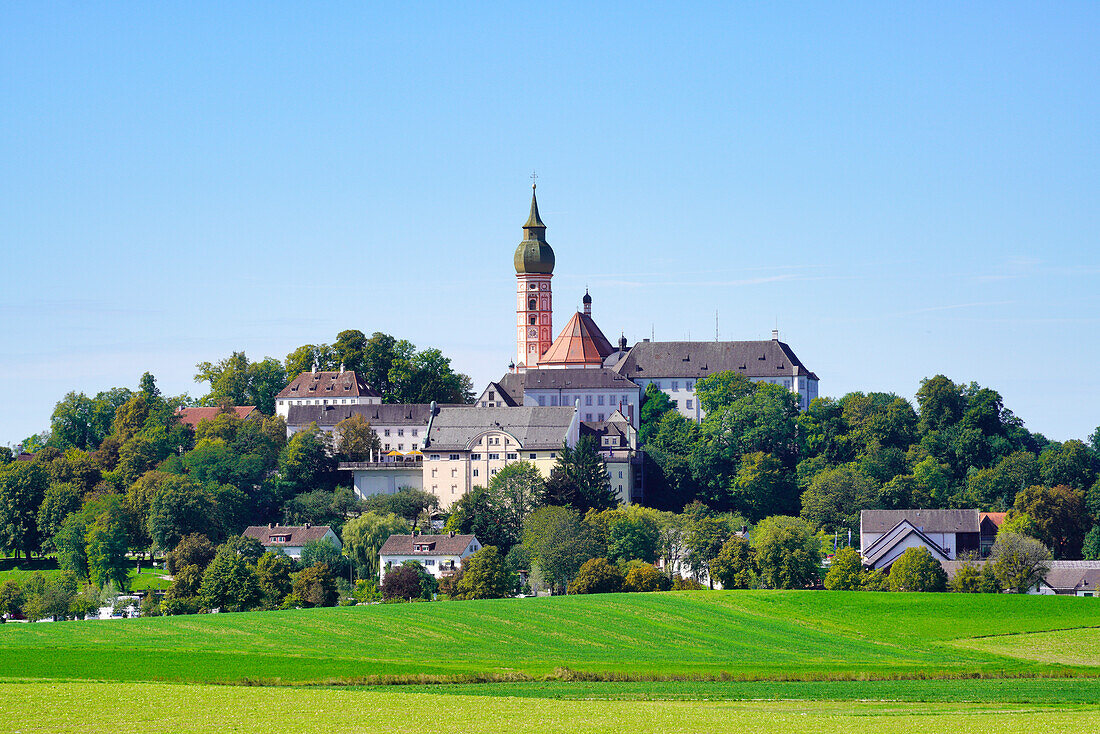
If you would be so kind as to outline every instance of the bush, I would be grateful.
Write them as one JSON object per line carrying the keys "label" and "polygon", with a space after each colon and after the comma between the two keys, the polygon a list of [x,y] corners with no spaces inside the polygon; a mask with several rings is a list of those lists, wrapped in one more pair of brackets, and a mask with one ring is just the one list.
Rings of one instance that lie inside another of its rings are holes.
{"label": "bush", "polygon": [[681,590],[693,591],[704,590],[706,587],[697,581],[691,578],[686,578],[676,574],[673,578],[671,588],[675,591],[683,591]]}
{"label": "bush", "polygon": [[329,566],[324,563],[317,563],[295,574],[293,585],[293,593],[301,602],[304,607],[326,607],[335,605],[338,597],[336,583]]}
{"label": "bush", "polygon": [[140,613],[141,617],[153,617],[161,615],[161,604],[155,593],[150,591],[146,593],[141,602],[140,609]]}
{"label": "bush", "polygon": [[615,593],[623,590],[624,580],[622,572],[605,558],[595,558],[587,561],[582,565],[572,583],[568,587],[567,594],[584,594]]}
{"label": "bush", "polygon": [[1006,532],[1002,529],[998,534],[997,539],[991,551],[989,562],[992,566],[1001,587],[1019,593],[1026,593],[1046,575],[1051,557],[1050,550],[1039,541],[1027,536]]}
{"label": "bush", "polygon": [[865,591],[884,592],[889,590],[889,580],[887,576],[877,569],[866,569],[861,576],[860,590]]}
{"label": "bush", "polygon": [[754,532],[754,542],[762,583],[766,588],[787,589],[804,588],[816,579],[821,556],[820,543],[806,523],[797,517],[774,516],[761,520]]}
{"label": "bush", "polygon": [[513,576],[496,546],[485,546],[462,562],[461,577],[454,586],[456,599],[473,599],[504,598],[510,596],[515,584]]}
{"label": "bush", "polygon": [[630,592],[643,592],[666,591],[671,588],[671,580],[654,566],[649,564],[632,567],[626,575],[623,590]]}
{"label": "bush", "polygon": [[411,600],[424,598],[419,569],[412,566],[403,565],[389,568],[383,579],[381,590],[383,599],[388,601],[401,600]]}
{"label": "bush", "polygon": [[937,592],[946,590],[947,574],[925,546],[909,548],[894,562],[890,570],[889,578],[890,590],[897,592]]}
{"label": "bush", "polygon": [[844,547],[837,550],[829,570],[823,581],[824,588],[828,590],[861,590],[863,579],[863,567],[861,555],[854,547]]}

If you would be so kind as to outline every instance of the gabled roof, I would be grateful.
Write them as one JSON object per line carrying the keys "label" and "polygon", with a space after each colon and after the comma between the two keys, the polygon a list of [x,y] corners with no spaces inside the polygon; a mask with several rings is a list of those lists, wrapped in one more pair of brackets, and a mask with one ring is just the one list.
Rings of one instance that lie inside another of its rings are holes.
{"label": "gabled roof", "polygon": [[1049,561],[1049,572],[1044,576],[1044,580],[1052,589],[1065,593],[1070,593],[1082,588],[1097,591],[1097,586],[1100,586],[1100,561]]}
{"label": "gabled roof", "polygon": [[[212,419],[222,412],[222,407],[187,407],[185,408],[179,408],[177,412],[181,423],[195,429],[202,420]],[[239,418],[245,419],[251,416],[256,410],[256,406],[230,406],[230,410],[236,413]]]}
{"label": "gabled roof", "polygon": [[874,565],[907,538],[914,535],[918,537],[938,561],[943,562],[949,559],[940,546],[906,520],[902,520],[897,526],[862,551],[864,565]]}
{"label": "gabled roof", "polygon": [[602,366],[604,358],[612,354],[615,350],[591,317],[581,312],[575,312],[556,339],[539,360],[538,366],[542,368],[556,366],[561,367],[570,366],[589,365],[598,367]]}
{"label": "gabled roof", "polygon": [[980,532],[979,512],[975,509],[917,509],[913,510],[861,510],[860,523],[862,533],[885,533],[894,527],[903,520],[907,520],[915,527],[926,533],[937,533]]}
{"label": "gabled roof", "polygon": [[275,397],[278,398],[302,398],[381,397],[380,393],[369,387],[364,380],[353,371],[337,371],[305,372],[298,376]]}
{"label": "gabled roof", "polygon": [[[244,531],[243,536],[254,538],[266,547],[301,546],[312,540],[320,540],[331,530],[330,526],[285,526],[277,525],[251,526]],[[273,536],[283,537],[290,536],[286,541],[272,541]]]}
{"label": "gabled roof", "polygon": [[645,341],[635,344],[615,366],[616,370],[631,378],[700,378],[723,371],[730,371],[753,378],[788,377],[803,374],[816,381],[819,377],[804,366],[786,343],[774,339],[763,341],[687,342],[663,342]]}
{"label": "gabled roof", "polygon": [[[379,550],[379,555],[399,555],[422,556],[460,555],[473,543],[481,544],[474,535],[445,535],[391,535]],[[431,547],[427,550],[414,550],[417,545],[427,545]]]}
{"label": "gabled roof", "polygon": [[577,390],[605,388],[615,390],[625,389],[640,390],[640,386],[612,369],[600,368],[579,370],[557,369],[528,369],[522,374],[524,390],[538,390],[542,389],[559,390]]}
{"label": "gabled roof", "polygon": [[460,407],[442,407],[432,421],[425,450],[439,451],[448,450],[466,450],[475,438],[491,430],[503,431],[515,437],[522,449],[559,449],[567,435],[575,414],[574,407],[553,407],[531,406],[509,407],[484,407],[464,406]]}
{"label": "gabled roof", "polygon": [[522,405],[523,401],[523,392],[524,378],[523,374],[516,372],[508,372],[499,381],[489,383],[479,399],[489,400],[486,394],[491,389],[497,394],[493,401],[503,402],[506,406],[511,407]]}
{"label": "gabled roof", "polygon": [[360,415],[373,426],[426,426],[430,416],[430,404],[375,404],[343,405],[289,405],[287,426],[306,426],[312,423],[317,423],[319,427],[334,426],[343,420],[355,415]]}
{"label": "gabled roof", "polygon": [[978,514],[980,523],[988,520],[992,524],[999,529],[1008,514],[1007,512],[982,512]]}

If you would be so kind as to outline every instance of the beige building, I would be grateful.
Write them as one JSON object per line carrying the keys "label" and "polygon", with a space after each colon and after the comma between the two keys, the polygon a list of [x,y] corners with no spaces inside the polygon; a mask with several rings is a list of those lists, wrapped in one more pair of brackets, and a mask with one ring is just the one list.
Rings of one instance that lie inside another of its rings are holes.
{"label": "beige building", "polygon": [[549,407],[529,406],[492,408],[469,406],[465,407],[440,407],[428,426],[428,436],[423,448],[423,488],[439,497],[441,508],[446,509],[474,486],[487,486],[492,476],[509,463],[522,460],[533,464],[548,478],[563,444],[574,446],[578,440],[580,428],[579,415],[574,407]]}

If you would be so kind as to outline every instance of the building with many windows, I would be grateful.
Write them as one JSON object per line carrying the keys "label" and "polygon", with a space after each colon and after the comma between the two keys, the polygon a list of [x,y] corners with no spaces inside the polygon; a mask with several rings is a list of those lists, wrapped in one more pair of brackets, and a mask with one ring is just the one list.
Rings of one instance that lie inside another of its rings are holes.
{"label": "building with many windows", "polygon": [[292,406],[356,405],[381,404],[381,394],[367,385],[365,381],[354,372],[345,370],[341,367],[340,371],[313,371],[300,374],[275,397],[275,413],[287,419]]}

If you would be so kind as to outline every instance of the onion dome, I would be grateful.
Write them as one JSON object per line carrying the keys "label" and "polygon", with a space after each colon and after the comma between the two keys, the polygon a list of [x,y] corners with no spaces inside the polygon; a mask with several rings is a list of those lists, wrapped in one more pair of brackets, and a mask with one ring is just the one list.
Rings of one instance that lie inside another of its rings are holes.
{"label": "onion dome", "polygon": [[546,225],[540,220],[535,193],[535,185],[532,189],[532,200],[529,218],[523,226],[524,234],[524,239],[517,247],[514,258],[514,263],[517,274],[552,274],[555,263],[555,257],[552,249],[545,239],[545,233]]}

